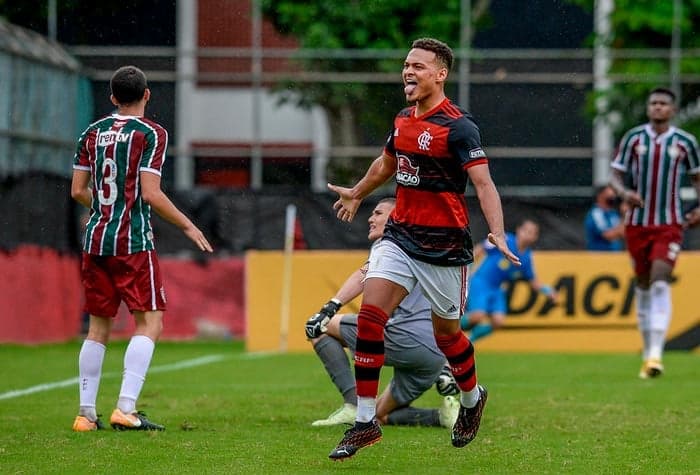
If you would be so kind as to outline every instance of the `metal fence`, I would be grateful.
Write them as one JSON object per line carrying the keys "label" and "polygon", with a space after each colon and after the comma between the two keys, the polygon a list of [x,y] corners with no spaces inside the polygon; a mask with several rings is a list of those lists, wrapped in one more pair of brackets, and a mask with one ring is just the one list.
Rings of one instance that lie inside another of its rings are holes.
{"label": "metal fence", "polygon": [[[502,50],[496,49],[455,50],[457,63],[449,91],[451,96],[458,97],[461,88],[467,88],[470,107],[482,127],[489,156],[494,159],[494,166],[503,194],[535,196],[589,196],[595,180],[594,156],[611,156],[612,150],[596,150],[593,119],[585,114],[584,109],[589,94],[595,86],[594,64],[597,52],[593,49]],[[198,87],[223,88],[229,87],[248,88],[252,94],[286,82],[312,87],[316,85],[348,85],[359,84],[382,87],[400,83],[400,68],[405,55],[405,50],[345,50],[249,48],[203,48],[190,50],[172,47],[113,47],[75,46],[67,50],[83,64],[83,73],[89,77],[100,94],[115,68],[126,63],[137,63],[145,70],[151,83],[168,85],[170,109],[161,113],[165,122],[175,128],[175,118],[166,116],[179,107],[175,93],[178,83],[188,82]],[[356,157],[375,157],[381,150],[385,130],[366,134],[353,144],[339,143],[333,136],[325,152],[324,165]],[[218,147],[213,153],[228,157],[261,158],[298,154],[297,150],[288,151],[261,147],[259,135],[250,142],[249,149]],[[624,50],[610,49],[608,60],[631,58],[668,61],[670,67],[677,54],[668,49]],[[669,74],[606,74],[608,83],[670,83]],[[32,135],[33,129],[0,124],[0,143],[6,137],[21,138],[29,142],[46,143],[46,137]],[[195,67],[193,72],[183,73],[178,63],[184,61],[196,62],[204,60],[229,62],[229,66],[213,71]],[[174,141],[168,152],[174,157],[191,155],[193,151]],[[681,73],[677,79],[682,84],[700,84],[700,74]],[[680,52],[683,59],[700,59],[700,49],[687,49]],[[458,74],[460,62],[468,61],[468,75]],[[343,62],[342,70],[327,70],[332,61]],[[325,184],[326,175],[317,173],[314,180]],[[68,144],[61,141],[52,144],[65,148]],[[73,142],[74,137],[66,137],[66,141]]]}

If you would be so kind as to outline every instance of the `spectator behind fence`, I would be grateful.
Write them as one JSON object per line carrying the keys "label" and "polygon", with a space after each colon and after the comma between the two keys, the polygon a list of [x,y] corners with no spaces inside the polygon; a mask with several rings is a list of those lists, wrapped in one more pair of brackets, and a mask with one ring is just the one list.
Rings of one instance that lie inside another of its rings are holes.
{"label": "spectator behind fence", "polygon": [[595,198],[594,203],[586,215],[584,223],[585,228],[586,246],[587,250],[596,251],[618,251],[623,249],[624,245],[624,225],[621,219],[621,215],[617,208],[618,201],[615,192],[611,186],[607,185],[596,188]]}

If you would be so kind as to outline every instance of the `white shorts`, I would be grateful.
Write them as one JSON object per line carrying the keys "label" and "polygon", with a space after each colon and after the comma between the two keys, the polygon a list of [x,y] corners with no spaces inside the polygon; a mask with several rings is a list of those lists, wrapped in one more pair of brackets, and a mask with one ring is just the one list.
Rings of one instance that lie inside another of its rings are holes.
{"label": "white shorts", "polygon": [[420,285],[425,296],[431,304],[433,313],[445,319],[459,319],[463,313],[467,295],[469,269],[468,265],[458,266],[439,266],[420,261],[410,257],[392,241],[383,238],[372,250],[369,259],[368,269],[365,279],[374,278],[382,278],[402,286],[410,293],[416,284]]}

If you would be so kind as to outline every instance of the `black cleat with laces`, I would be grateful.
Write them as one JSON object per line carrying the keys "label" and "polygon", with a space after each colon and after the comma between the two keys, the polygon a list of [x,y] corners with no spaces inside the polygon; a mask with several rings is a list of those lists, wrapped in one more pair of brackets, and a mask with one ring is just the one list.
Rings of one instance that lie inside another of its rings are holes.
{"label": "black cleat with laces", "polygon": [[150,421],[143,412],[140,411],[126,414],[117,408],[113,412],[110,418],[110,423],[113,428],[120,431],[129,430],[154,431],[161,431],[166,430],[164,426]]}
{"label": "black cleat with laces", "polygon": [[343,438],[334,450],[329,454],[329,458],[333,460],[343,460],[351,457],[361,448],[373,445],[381,440],[382,436],[382,431],[375,418],[371,421],[366,423],[356,422],[354,426],[347,430]]}
{"label": "black cleat with laces", "polygon": [[470,443],[476,436],[478,431],[483,410],[487,400],[488,393],[484,387],[478,386],[480,392],[480,396],[476,405],[470,409],[460,405],[459,415],[455,424],[452,430],[451,442],[454,447],[463,447]]}

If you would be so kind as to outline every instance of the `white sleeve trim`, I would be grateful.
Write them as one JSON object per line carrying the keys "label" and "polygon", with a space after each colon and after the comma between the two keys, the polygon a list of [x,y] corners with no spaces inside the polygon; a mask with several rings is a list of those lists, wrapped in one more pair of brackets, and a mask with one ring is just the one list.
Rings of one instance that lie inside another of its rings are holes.
{"label": "white sleeve trim", "polygon": [[140,167],[139,170],[140,171],[152,173],[156,175],[161,176],[161,171],[153,168],[147,167]]}
{"label": "white sleeve trim", "polygon": [[627,171],[627,168],[622,164],[616,162],[612,162],[610,166],[612,167],[610,168],[614,168],[621,171]]}

